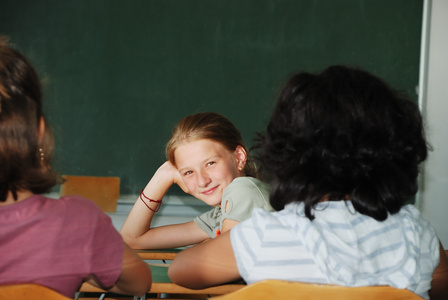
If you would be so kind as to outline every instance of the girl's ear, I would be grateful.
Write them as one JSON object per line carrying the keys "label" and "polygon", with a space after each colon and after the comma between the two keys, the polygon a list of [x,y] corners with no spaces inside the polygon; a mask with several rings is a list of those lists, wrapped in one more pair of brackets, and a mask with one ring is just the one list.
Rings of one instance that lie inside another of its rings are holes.
{"label": "girl's ear", "polygon": [[244,169],[247,159],[247,155],[246,151],[242,146],[238,145],[235,150],[234,152],[235,154],[237,164],[237,168],[240,172],[241,171]]}

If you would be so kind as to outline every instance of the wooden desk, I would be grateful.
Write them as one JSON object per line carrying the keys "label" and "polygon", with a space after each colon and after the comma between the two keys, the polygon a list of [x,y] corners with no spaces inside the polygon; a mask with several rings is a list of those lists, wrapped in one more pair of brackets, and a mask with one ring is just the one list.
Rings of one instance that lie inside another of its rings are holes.
{"label": "wooden desk", "polygon": [[[226,284],[209,288],[196,290],[183,287],[175,284],[171,282],[167,274],[169,264],[149,264],[152,272],[153,281],[152,286],[145,297],[139,298],[137,299],[156,299],[160,298],[161,294],[167,294],[171,295],[176,294],[176,299],[205,299],[212,296],[223,295],[238,290],[247,285],[243,284]],[[98,288],[88,283],[83,283],[79,290],[82,293],[107,293],[107,291]],[[85,299],[88,297],[81,296],[77,299]],[[148,255],[152,261],[155,256]],[[159,251],[154,253],[160,253]]]}
{"label": "wooden desk", "polygon": [[181,248],[166,249],[154,250],[135,250],[138,255],[144,260],[172,260],[178,253],[184,249],[186,249],[183,247]]}

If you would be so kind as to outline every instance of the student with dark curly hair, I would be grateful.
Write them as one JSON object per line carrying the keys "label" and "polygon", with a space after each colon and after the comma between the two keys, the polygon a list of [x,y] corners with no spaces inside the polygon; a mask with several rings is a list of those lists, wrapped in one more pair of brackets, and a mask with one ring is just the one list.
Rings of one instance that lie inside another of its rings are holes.
{"label": "student with dark curly hair", "polygon": [[60,199],[52,199],[44,196],[58,181],[58,176],[50,166],[54,142],[49,126],[43,114],[43,108],[41,86],[37,73],[26,57],[10,46],[9,41],[6,37],[0,36],[0,254],[0,285],[31,283],[45,286],[72,298],[83,281],[88,281],[95,285],[117,293],[140,295],[145,294],[151,286],[152,275],[148,265],[139,258],[130,247],[126,245],[112,224],[111,219],[105,214],[91,201],[78,196],[67,196]]}
{"label": "student with dark curly hair", "polygon": [[415,207],[406,203],[416,194],[419,164],[426,159],[428,147],[418,107],[404,95],[393,90],[382,80],[362,70],[340,66],[331,66],[319,74],[301,73],[292,76],[283,88],[266,131],[259,136],[258,155],[263,172],[271,185],[270,202],[277,212],[255,210],[251,218],[234,227],[230,232],[212,241],[185,250],[176,257],[169,270],[170,278],[178,284],[194,288],[210,286],[243,278],[248,284],[265,279],[277,279],[347,286],[363,286],[386,285],[409,290],[425,298],[441,299],[447,294],[448,260],[434,230]]}

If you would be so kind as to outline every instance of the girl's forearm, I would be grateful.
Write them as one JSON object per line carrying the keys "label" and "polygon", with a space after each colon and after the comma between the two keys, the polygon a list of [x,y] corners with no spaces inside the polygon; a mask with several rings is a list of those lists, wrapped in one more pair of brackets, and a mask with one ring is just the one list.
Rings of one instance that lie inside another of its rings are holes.
{"label": "girl's forearm", "polygon": [[156,201],[160,201],[173,183],[173,179],[169,169],[168,168],[164,168],[165,164],[159,168],[143,190],[139,197],[137,199],[120,232],[125,242],[126,242],[133,248],[139,248],[139,238],[143,236],[150,228],[152,219],[160,203],[156,202],[151,202],[148,198]]}

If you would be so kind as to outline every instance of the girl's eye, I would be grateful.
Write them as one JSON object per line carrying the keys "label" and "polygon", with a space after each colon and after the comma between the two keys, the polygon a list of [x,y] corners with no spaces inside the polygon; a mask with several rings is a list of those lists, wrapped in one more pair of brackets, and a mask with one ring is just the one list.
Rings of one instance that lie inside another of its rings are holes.
{"label": "girl's eye", "polygon": [[186,176],[192,173],[192,171],[186,171],[185,173],[184,171],[184,176]]}
{"label": "girl's eye", "polygon": [[208,161],[207,166],[211,166],[215,164],[217,162],[212,161],[214,162],[209,162]]}

